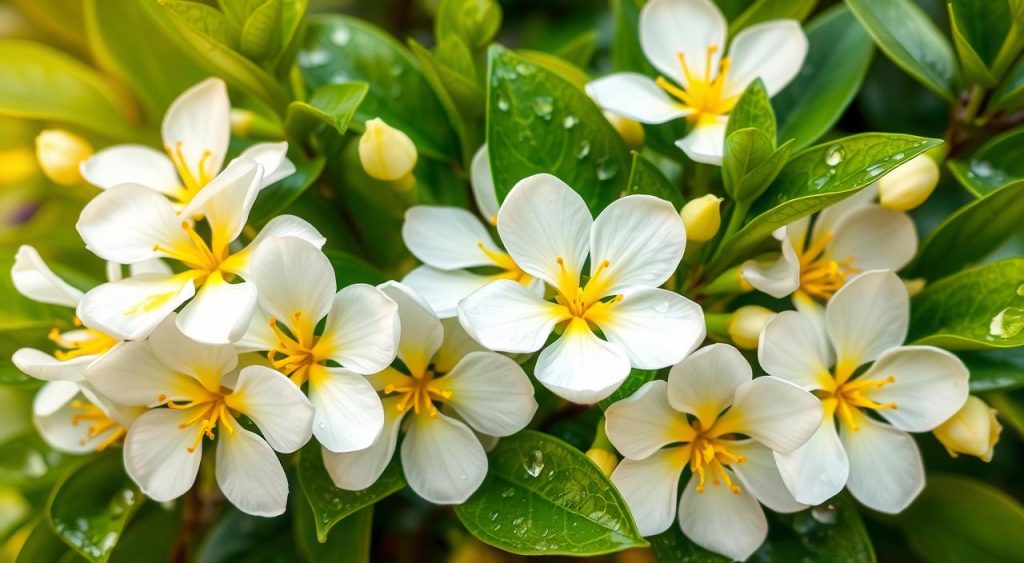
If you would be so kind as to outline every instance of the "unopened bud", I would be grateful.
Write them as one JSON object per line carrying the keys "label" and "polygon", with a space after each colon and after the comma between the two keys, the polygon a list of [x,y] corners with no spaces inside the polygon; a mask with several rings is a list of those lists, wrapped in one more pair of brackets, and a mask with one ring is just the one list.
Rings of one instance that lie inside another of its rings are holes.
{"label": "unopened bud", "polygon": [[981,399],[972,395],[958,412],[932,432],[953,458],[963,454],[975,456],[988,463],[992,458],[994,445],[998,442],[1002,428],[996,417],[996,410],[991,408]]}
{"label": "unopened bud", "polygon": [[727,331],[731,339],[736,346],[743,349],[757,349],[760,333],[767,322],[776,312],[761,306],[749,305],[740,307],[732,314],[727,326]]}
{"label": "unopened bud", "polygon": [[902,280],[910,297],[917,295],[926,286],[927,280],[924,278],[913,278]]}
{"label": "unopened bud", "polygon": [[687,202],[681,210],[681,214],[686,230],[687,240],[695,242],[705,242],[713,238],[720,228],[721,222],[720,205],[723,199],[710,194]]}
{"label": "unopened bud", "polygon": [[82,137],[64,130],[52,129],[43,131],[36,137],[36,156],[41,168],[46,176],[55,183],[67,186],[76,185],[84,182],[80,170],[80,164],[93,154],[93,147]]}
{"label": "unopened bud", "polygon": [[229,115],[229,119],[231,130],[234,135],[244,137],[248,136],[255,120],[255,114],[251,111],[239,108],[232,108]]}
{"label": "unopened bud", "polygon": [[939,180],[939,171],[937,163],[927,155],[923,154],[910,160],[894,169],[878,181],[878,192],[881,205],[894,210],[907,211],[917,207],[926,201],[935,188]]}
{"label": "unopened bud", "polygon": [[643,146],[644,140],[644,130],[641,124],[633,120],[611,112],[605,111],[604,116],[617,132],[623,140],[625,145],[630,149],[638,150]]}
{"label": "unopened bud", "polygon": [[358,149],[362,165],[367,174],[376,179],[386,181],[404,181],[411,173],[417,161],[417,150],[410,138],[403,132],[392,127],[379,118],[366,121],[365,126],[365,131],[360,139]]}
{"label": "unopened bud", "polygon": [[610,476],[618,464],[618,459],[616,455],[605,448],[593,447],[586,452],[586,456],[600,469],[605,476]]}

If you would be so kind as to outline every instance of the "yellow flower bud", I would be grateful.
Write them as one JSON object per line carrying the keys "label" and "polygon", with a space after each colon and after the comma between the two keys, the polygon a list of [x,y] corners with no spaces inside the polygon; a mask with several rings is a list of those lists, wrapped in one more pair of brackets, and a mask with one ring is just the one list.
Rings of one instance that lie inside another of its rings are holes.
{"label": "yellow flower bud", "polygon": [[84,181],[80,171],[80,163],[90,157],[93,153],[93,147],[82,137],[64,130],[53,129],[43,131],[36,137],[36,156],[41,168],[46,176],[55,183],[67,186],[80,184]]}
{"label": "yellow flower bud", "polygon": [[616,455],[606,449],[598,447],[590,448],[586,453],[586,456],[597,465],[604,475],[610,476],[618,464],[618,459]]}
{"label": "yellow flower bud", "polygon": [[917,207],[926,201],[933,191],[939,181],[939,168],[935,161],[926,155],[922,154],[897,167],[878,181],[879,200],[882,206],[899,211],[907,211]]}
{"label": "yellow flower bud", "polygon": [[713,238],[718,231],[721,224],[720,205],[723,199],[710,194],[687,202],[681,210],[681,214],[686,230],[687,240],[695,242],[705,242]]}
{"label": "yellow flower bud", "polygon": [[362,165],[367,174],[376,179],[386,181],[393,181],[404,180],[412,172],[417,160],[417,150],[410,138],[403,132],[392,127],[379,118],[366,121],[365,131],[360,139],[358,149]]}
{"label": "yellow flower bud", "polygon": [[248,136],[255,120],[255,114],[251,111],[239,108],[231,108],[229,116],[229,121],[232,133],[237,136],[247,137]]}
{"label": "yellow flower bud", "polygon": [[641,124],[633,120],[614,113],[605,111],[604,115],[608,121],[618,133],[623,140],[625,144],[629,149],[638,150],[643,146],[644,140],[644,130]]}
{"label": "yellow flower bud", "polygon": [[732,341],[738,348],[747,349],[756,349],[758,345],[760,332],[769,319],[776,313],[762,306],[749,305],[738,308],[730,318],[727,327],[727,331]]}
{"label": "yellow flower bud", "polygon": [[992,459],[994,445],[998,442],[1002,428],[996,417],[997,411],[991,408],[981,399],[972,395],[958,412],[932,432],[952,457],[957,457],[960,453],[978,457],[987,463]]}

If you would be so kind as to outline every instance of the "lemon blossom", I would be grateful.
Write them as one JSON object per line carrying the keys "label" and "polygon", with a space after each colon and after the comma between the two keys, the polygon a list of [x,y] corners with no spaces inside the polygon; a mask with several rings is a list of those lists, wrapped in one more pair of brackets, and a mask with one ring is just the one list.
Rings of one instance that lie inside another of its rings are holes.
{"label": "lemon blossom", "polygon": [[514,361],[500,354],[485,350],[465,333],[454,319],[440,320],[430,307],[410,289],[396,282],[388,282],[380,288],[398,304],[401,323],[401,336],[397,353],[401,366],[388,368],[370,378],[383,400],[385,421],[383,432],[369,449],[349,453],[335,453],[322,449],[326,468],[336,485],[346,490],[362,490],[373,484],[388,465],[395,451],[400,429],[405,431],[400,454],[405,477],[411,488],[424,499],[437,504],[457,504],[465,501],[481,484],[487,472],[487,459],[482,439],[512,435],[527,426],[537,408],[532,385],[522,368]]}
{"label": "lemon blossom", "polygon": [[[238,369],[238,355],[233,346],[204,344],[191,339],[179,331],[172,316],[161,323],[147,340],[124,343],[90,366],[86,377],[101,393],[120,404],[149,408],[128,427],[123,453],[126,471],[147,496],[162,503],[180,497],[193,486],[203,455],[204,440],[216,442],[215,476],[223,495],[243,512],[261,516],[273,516],[283,513],[287,504],[288,481],[275,452],[290,453],[304,445],[310,438],[314,410],[302,392],[281,373],[265,366],[251,365]],[[238,419],[243,415],[255,422],[263,437],[246,429]]]}
{"label": "lemon blossom", "polygon": [[[630,368],[659,369],[679,361],[702,341],[706,333],[701,308],[680,294],[657,288],[673,274],[682,256],[686,240],[684,223],[670,203],[648,195],[629,195],[612,203],[594,221],[582,198],[561,180],[545,173],[519,181],[507,196],[498,214],[498,233],[509,254],[524,272],[547,283],[556,293],[553,303],[513,280],[495,280],[463,300],[459,306],[460,320],[471,336],[487,348],[503,352],[531,353],[541,349],[554,329],[561,328],[561,336],[539,354],[535,374],[539,381],[559,396],[578,403],[594,403],[610,395],[628,375]],[[589,254],[589,279],[580,279]],[[599,328],[604,339],[594,333]]]}
{"label": "lemon blossom", "polygon": [[857,500],[875,510],[896,514],[907,506],[924,487],[924,471],[919,451],[909,432],[929,432],[958,411],[968,398],[968,370],[952,353],[930,346],[903,346],[909,321],[909,299],[905,286],[892,271],[865,272],[839,290],[827,304],[820,324],[804,313],[788,311],[777,314],[764,326],[758,351],[759,361],[766,372],[811,390],[819,398],[826,417],[809,442],[793,452],[775,454],[784,480],[798,501],[808,504],[820,504],[847,486]]}
{"label": "lemon blossom", "polygon": [[[209,78],[183,92],[169,107],[164,117],[161,130],[164,146],[164,152],[143,145],[125,144],[103,149],[81,164],[81,173],[88,182],[105,190],[124,183],[140,184],[168,196],[181,207],[189,203],[222,169],[230,140],[230,103],[224,82],[217,78]],[[287,142],[255,144],[242,152],[240,157],[259,162],[265,169],[259,187],[269,185],[294,173],[296,167],[286,158]]]}
{"label": "lemon blossom", "polygon": [[747,86],[758,77],[762,80],[769,96],[776,94],[798,74],[807,52],[808,41],[796,20],[775,20],[749,26],[734,37],[725,56],[727,22],[717,6],[709,0],[650,0],[641,11],[639,21],[639,39],[645,57],[661,75],[655,80],[635,72],[615,73],[587,84],[587,93],[604,109],[643,123],[658,124],[685,117],[692,126],[691,132],[675,143],[693,160],[702,163],[721,165],[724,147],[724,134],[729,114]]}
{"label": "lemon blossom", "polygon": [[[457,207],[417,205],[406,211],[402,232],[404,244],[423,264],[410,272],[402,281],[428,302],[442,318],[456,316],[458,301],[494,280],[506,279],[522,283],[538,293],[543,292],[543,283],[524,272],[507,253],[494,242],[485,225],[470,211]],[[471,167],[471,183],[479,212],[493,224],[497,221],[498,207],[485,144],[474,156]],[[474,273],[468,268],[489,268],[495,271],[489,273]]]}
{"label": "lemon blossom", "polygon": [[[815,396],[793,384],[771,376],[752,378],[751,367],[735,347],[723,344],[714,344],[697,351],[672,368],[667,381],[649,381],[633,395],[610,406],[606,412],[606,432],[610,441],[625,457],[610,477],[629,505],[641,533],[646,536],[664,532],[677,518],[683,532],[694,542],[710,550],[742,561],[749,557],[765,539],[768,525],[760,504],[780,512],[794,512],[806,507],[795,501],[784,484],[771,453],[788,452],[800,447],[819,427],[823,414]],[[678,488],[681,472],[688,466],[691,474],[680,499]]]}
{"label": "lemon blossom", "polygon": [[[325,241],[317,230],[300,218],[286,215],[272,219],[244,249],[233,246],[243,230],[263,177],[262,166],[252,160],[240,158],[234,161],[195,196],[179,215],[170,201],[156,192],[138,184],[123,184],[102,192],[83,209],[77,227],[89,250],[101,257],[121,264],[133,264],[155,258],[166,258],[180,270],[175,273],[145,274],[98,286],[85,294],[78,306],[78,316],[88,325],[125,340],[142,339],[168,314],[187,302],[176,319],[181,330],[196,340],[213,343],[224,343],[236,340],[244,334],[256,305],[256,287],[243,279],[252,251],[264,241],[279,237],[298,237],[320,248]],[[196,224],[195,217],[203,217],[205,225]]]}
{"label": "lemon blossom", "polygon": [[[332,451],[346,452],[369,447],[380,433],[384,422],[384,414],[377,393],[364,376],[385,369],[395,358],[399,329],[397,305],[378,288],[364,284],[354,284],[337,291],[334,271],[326,256],[316,247],[296,238],[280,238],[265,242],[254,252],[247,279],[258,287],[259,304],[247,334],[235,346],[242,351],[267,351],[270,363],[300,387],[308,382],[308,396],[315,409],[313,432],[319,442]],[[324,329],[318,334],[315,330],[322,320]]]}

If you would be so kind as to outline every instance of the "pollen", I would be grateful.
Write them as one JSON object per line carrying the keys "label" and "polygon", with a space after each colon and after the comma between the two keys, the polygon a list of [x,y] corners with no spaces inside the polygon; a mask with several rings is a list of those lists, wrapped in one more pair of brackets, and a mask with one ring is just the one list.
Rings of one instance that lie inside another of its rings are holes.
{"label": "pollen", "polygon": [[314,366],[318,365],[320,358],[316,351],[316,346],[318,339],[314,332],[315,324],[313,320],[306,318],[301,311],[297,311],[292,314],[291,322],[286,326],[287,332],[282,328],[281,324],[277,319],[271,318],[268,324],[278,340],[277,345],[268,352],[268,359],[274,367],[290,378],[299,387],[310,378]]}
{"label": "pollen", "polygon": [[74,400],[70,405],[77,411],[72,417],[70,423],[73,428],[84,422],[90,424],[86,430],[86,438],[81,440],[79,444],[84,445],[89,441],[103,437],[95,447],[95,451],[99,452],[122,439],[126,434],[126,429],[107,415],[102,409],[86,401]]}
{"label": "pollen", "polygon": [[[104,354],[118,343],[117,339],[105,333],[89,328],[80,329],[84,335],[77,335],[73,338],[69,337],[67,333],[62,333],[55,327],[48,333],[48,339],[55,343],[59,349],[55,351],[54,355],[58,360],[63,361],[83,356]],[[80,320],[76,317],[73,322],[77,326],[81,326]]]}
{"label": "pollen", "polygon": [[394,383],[388,384],[383,391],[385,395],[397,395],[402,396],[396,407],[399,412],[406,412],[410,410],[417,415],[425,415],[433,418],[437,416],[439,412],[435,402],[450,400],[453,395],[451,391],[440,385],[434,372],[427,369],[422,375],[402,376],[405,380],[398,384]]}
{"label": "pollen", "polygon": [[700,75],[688,64],[685,54],[681,52],[676,54],[686,82],[686,88],[675,85],[663,76],[659,76],[656,81],[657,85],[679,101],[683,108],[691,110],[688,119],[695,124],[713,121],[716,117],[728,114],[738,100],[738,95],[726,96],[725,87],[731,67],[730,57],[722,57],[716,70],[713,66],[714,55],[719,50],[716,44],[706,46],[704,72]]}
{"label": "pollen", "polygon": [[184,429],[195,426],[196,430],[195,436],[190,446],[185,449],[190,453],[194,453],[200,445],[204,437],[212,440],[216,437],[213,432],[217,427],[219,423],[224,430],[233,434],[235,429],[225,395],[221,393],[211,393],[199,399],[186,402],[175,402],[167,400],[166,395],[160,395],[158,400],[169,408],[176,410],[185,410],[196,409],[196,413],[190,418],[179,424],[179,428]]}
{"label": "pollen", "polygon": [[865,392],[869,393],[873,390],[880,389],[895,382],[895,378],[892,374],[882,379],[856,379],[837,384],[834,390],[824,392],[824,399],[833,399],[835,403],[835,415],[851,430],[858,431],[860,426],[857,422],[861,415],[861,410],[884,410],[897,408],[896,402],[880,403],[864,395]]}
{"label": "pollen", "polygon": [[746,463],[746,458],[729,451],[730,441],[715,434],[713,425],[708,431],[703,431],[699,422],[695,420],[692,425],[698,436],[692,442],[689,464],[691,471],[698,480],[696,491],[701,494],[709,483],[713,486],[721,485],[727,487],[733,494],[738,494],[743,491],[734,481],[727,469],[730,465]]}
{"label": "pollen", "polygon": [[850,257],[840,260],[826,256],[825,251],[832,239],[831,233],[826,233],[818,238],[800,254],[799,262],[800,268],[800,290],[812,296],[827,300],[844,285],[848,277],[858,273],[859,269],[852,266],[854,258]]}

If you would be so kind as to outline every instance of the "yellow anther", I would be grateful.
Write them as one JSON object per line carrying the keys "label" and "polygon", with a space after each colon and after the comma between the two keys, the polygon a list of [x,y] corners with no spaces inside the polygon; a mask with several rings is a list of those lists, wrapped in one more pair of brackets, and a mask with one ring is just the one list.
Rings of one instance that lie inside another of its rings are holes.
{"label": "yellow anther", "polygon": [[[61,361],[89,355],[101,355],[117,344],[118,340],[104,333],[88,328],[84,329],[86,336],[69,339],[54,326],[48,333],[47,338],[53,342],[60,348],[54,352],[54,357]],[[81,322],[75,317],[74,322],[75,326],[81,326]]]}
{"label": "yellow anther", "polygon": [[704,71],[702,75],[695,74],[687,61],[685,54],[681,52],[676,54],[685,79],[685,88],[673,84],[665,78],[660,76],[656,79],[656,84],[679,101],[682,108],[692,110],[687,117],[693,123],[713,121],[719,116],[728,114],[736,103],[738,96],[725,96],[725,86],[731,66],[731,61],[728,56],[722,58],[716,70],[714,66],[714,56],[719,47],[713,44],[706,47]]}
{"label": "yellow anther", "polygon": [[852,266],[854,259],[850,257],[840,260],[825,256],[825,252],[832,239],[832,233],[825,233],[814,240],[800,255],[799,261],[800,269],[800,290],[810,295],[823,299],[828,299],[845,284],[847,278],[860,270]]}

